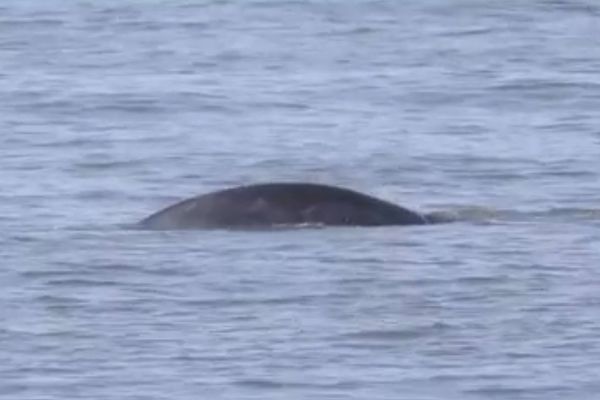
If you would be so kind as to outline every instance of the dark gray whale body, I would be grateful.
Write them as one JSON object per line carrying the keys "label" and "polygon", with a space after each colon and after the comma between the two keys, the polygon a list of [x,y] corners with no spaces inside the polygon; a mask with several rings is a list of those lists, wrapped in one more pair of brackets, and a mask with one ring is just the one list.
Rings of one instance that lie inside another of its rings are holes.
{"label": "dark gray whale body", "polygon": [[268,183],[236,187],[206,194],[180,202],[164,209],[140,221],[140,227],[150,229],[190,229],[233,228],[246,229],[308,224],[313,225],[344,226],[420,225],[438,222],[434,216],[421,214],[380,199],[351,190],[327,185],[304,183]]}

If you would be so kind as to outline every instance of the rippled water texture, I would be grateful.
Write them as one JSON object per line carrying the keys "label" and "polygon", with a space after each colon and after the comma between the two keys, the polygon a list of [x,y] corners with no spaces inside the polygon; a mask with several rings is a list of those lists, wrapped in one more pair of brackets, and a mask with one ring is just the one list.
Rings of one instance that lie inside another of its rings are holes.
{"label": "rippled water texture", "polygon": [[[600,7],[591,1],[191,1],[4,1],[0,6],[0,226],[0,397],[8,399],[414,399],[595,399],[600,391],[600,196],[599,192],[600,150]],[[453,224],[418,227],[298,229],[252,232],[234,231],[154,232],[126,229],[128,225],[179,199],[233,185],[271,181],[307,181],[347,186],[425,212],[440,210],[461,217]]]}

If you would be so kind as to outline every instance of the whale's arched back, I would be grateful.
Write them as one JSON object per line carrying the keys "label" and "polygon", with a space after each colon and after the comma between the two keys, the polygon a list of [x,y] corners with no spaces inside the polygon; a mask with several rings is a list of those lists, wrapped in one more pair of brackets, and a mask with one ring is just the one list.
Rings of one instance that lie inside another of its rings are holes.
{"label": "whale's arched back", "polygon": [[285,225],[310,224],[339,226],[419,225],[436,222],[419,213],[380,199],[349,189],[327,185],[307,183],[266,183],[231,188],[213,192],[179,202],[147,217],[139,223],[142,228],[154,229],[252,228]]}

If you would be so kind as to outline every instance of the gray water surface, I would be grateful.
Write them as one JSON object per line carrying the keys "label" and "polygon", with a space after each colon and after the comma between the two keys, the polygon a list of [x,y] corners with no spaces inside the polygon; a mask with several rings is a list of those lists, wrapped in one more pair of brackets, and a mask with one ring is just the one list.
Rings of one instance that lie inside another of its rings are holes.
{"label": "gray water surface", "polygon": [[[600,6],[590,1],[213,1],[6,1],[0,7],[0,254],[0,397],[8,399],[391,399],[430,400],[453,399],[596,399],[600,390],[600,48]],[[128,225],[179,199],[234,185],[275,181],[306,181],[346,186],[425,212],[439,210],[460,216],[459,223],[420,227],[294,229],[255,232],[229,231],[154,232],[126,229]]]}

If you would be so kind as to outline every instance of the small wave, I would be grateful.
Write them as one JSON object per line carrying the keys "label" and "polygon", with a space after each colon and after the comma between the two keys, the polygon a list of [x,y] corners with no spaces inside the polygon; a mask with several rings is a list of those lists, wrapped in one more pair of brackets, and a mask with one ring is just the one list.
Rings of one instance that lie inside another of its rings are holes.
{"label": "small wave", "polygon": [[444,217],[453,221],[480,223],[517,222],[521,222],[544,219],[549,220],[600,220],[600,208],[557,207],[544,210],[526,210],[526,211],[515,209],[497,209],[489,207],[475,206],[461,206],[459,207],[452,207],[443,211],[435,211],[426,215],[433,216],[434,219],[438,217]]}
{"label": "small wave", "polygon": [[99,170],[116,169],[128,168],[134,166],[142,165],[146,161],[140,160],[107,160],[105,161],[89,161],[81,162],[74,164],[74,168],[79,169]]}
{"label": "small wave", "polygon": [[246,379],[242,380],[237,380],[236,384],[244,386],[257,388],[264,389],[273,389],[286,387],[291,386],[291,384],[277,381],[269,379]]}
{"label": "small wave", "polygon": [[570,218],[592,220],[596,220],[600,219],[600,208],[580,208],[562,207],[557,208],[552,208],[544,212],[539,213],[540,217],[541,216],[564,218]]}
{"label": "small wave", "polygon": [[500,221],[513,221],[522,222],[538,220],[555,221],[587,221],[600,219],[600,209],[592,208],[562,207],[556,207],[543,210],[498,210],[495,218]]}
{"label": "small wave", "polygon": [[338,29],[321,32],[319,35],[323,37],[335,37],[340,36],[344,37],[347,36],[366,35],[371,34],[377,32],[377,28],[369,26],[360,26],[344,29]]}
{"label": "small wave", "polygon": [[69,278],[65,279],[51,279],[47,280],[46,284],[50,286],[54,286],[74,288],[76,287],[80,288],[84,288],[106,286],[118,286],[120,282],[113,280],[86,279],[80,278]]}
{"label": "small wave", "polygon": [[441,36],[450,37],[458,37],[475,36],[486,35],[494,32],[494,29],[487,27],[479,27],[475,28],[469,28],[452,31],[443,32]]}
{"label": "small wave", "polygon": [[501,219],[506,213],[505,211],[488,207],[478,206],[455,206],[457,207],[452,207],[446,210],[435,211],[427,214],[426,215],[436,221],[440,218],[442,222],[460,221],[473,222],[490,222]]}
{"label": "small wave", "polygon": [[313,382],[299,382],[285,381],[270,379],[254,378],[256,379],[242,379],[235,381],[235,384],[242,386],[260,389],[307,388],[336,389],[345,388],[345,389],[358,387],[358,383],[349,381],[336,381],[325,383]]}
{"label": "small wave", "polygon": [[345,338],[350,339],[354,339],[378,341],[393,341],[405,339],[412,339],[439,333],[448,330],[452,326],[445,323],[437,322],[432,324],[424,326],[419,326],[407,328],[363,330],[364,331],[355,332],[344,335]]}

